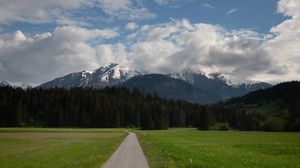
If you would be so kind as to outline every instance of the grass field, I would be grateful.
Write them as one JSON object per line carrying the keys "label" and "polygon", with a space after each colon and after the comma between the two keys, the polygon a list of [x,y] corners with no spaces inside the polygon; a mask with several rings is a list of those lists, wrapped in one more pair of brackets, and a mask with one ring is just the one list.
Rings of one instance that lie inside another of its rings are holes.
{"label": "grass field", "polygon": [[288,167],[295,168],[300,167],[300,133],[278,133],[256,132],[244,132],[232,131],[228,132],[208,131],[198,131],[194,129],[168,129],[170,130],[158,131],[137,131],[139,139],[151,168],[176,167],[192,167],[231,168],[261,168],[259,167],[279,168]]}
{"label": "grass field", "polygon": [[124,138],[126,134],[125,134],[124,129],[63,129],[33,128],[0,128],[0,168],[32,168],[36,167],[43,168],[58,168],[67,167],[74,168],[78,167],[89,168],[97,167],[98,168],[109,158],[112,153],[118,146]]}

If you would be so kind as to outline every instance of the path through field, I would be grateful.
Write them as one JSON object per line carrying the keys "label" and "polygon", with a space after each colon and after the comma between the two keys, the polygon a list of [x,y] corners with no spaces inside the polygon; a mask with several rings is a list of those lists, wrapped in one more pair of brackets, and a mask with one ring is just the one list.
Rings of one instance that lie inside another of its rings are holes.
{"label": "path through field", "polygon": [[129,134],[118,148],[112,155],[108,161],[101,167],[103,168],[149,168],[147,161],[141,147],[135,134],[130,132]]}

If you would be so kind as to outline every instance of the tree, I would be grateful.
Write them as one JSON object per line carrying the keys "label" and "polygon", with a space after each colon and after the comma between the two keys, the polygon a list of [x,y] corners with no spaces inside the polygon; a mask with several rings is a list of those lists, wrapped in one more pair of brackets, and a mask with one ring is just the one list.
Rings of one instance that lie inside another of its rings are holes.
{"label": "tree", "polygon": [[141,123],[142,129],[149,130],[153,130],[155,127],[152,117],[152,115],[148,105],[144,105],[144,110],[142,114],[142,125]]}
{"label": "tree", "polygon": [[270,119],[269,119],[265,122],[263,127],[264,129],[264,131],[282,131],[284,128],[284,121],[282,119],[278,118],[272,118]]}
{"label": "tree", "polygon": [[205,105],[200,113],[199,122],[198,129],[201,130],[208,130],[210,127],[211,126],[215,123],[215,118],[214,114],[210,111],[208,111],[208,109]]}

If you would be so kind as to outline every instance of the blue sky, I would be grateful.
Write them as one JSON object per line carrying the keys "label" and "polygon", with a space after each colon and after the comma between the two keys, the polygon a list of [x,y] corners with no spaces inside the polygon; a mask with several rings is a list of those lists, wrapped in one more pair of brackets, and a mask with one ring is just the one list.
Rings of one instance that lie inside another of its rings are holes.
{"label": "blue sky", "polygon": [[[193,23],[200,23],[198,22],[221,25],[228,29],[240,29],[245,28],[254,30],[261,33],[268,33],[272,27],[277,25],[287,18],[277,12],[277,0],[231,0],[226,0],[222,1],[218,0],[180,0],[166,1],[166,4],[159,4],[152,0],[142,2],[144,7],[145,5],[152,13],[156,15],[154,18],[146,19],[142,18],[138,19],[119,19],[111,18],[111,16],[102,11],[100,7],[95,6],[91,7],[82,7],[71,12],[74,18],[87,17],[95,17],[96,19],[92,20],[88,20],[89,24],[84,26],[90,28],[99,28],[116,27],[120,29],[123,29],[129,21],[134,21],[139,24],[155,24],[167,22],[172,18],[179,19],[188,19]],[[37,24],[28,22],[13,22],[1,25],[2,33],[13,32],[19,30],[28,34],[34,34],[52,30],[60,24],[54,22],[42,23]],[[228,12],[232,10],[232,14]]]}
{"label": "blue sky", "polygon": [[299,0],[146,0],[66,0],[62,1],[44,0],[11,0],[7,1],[0,1],[0,80],[8,80],[14,82],[28,82],[37,84],[74,71],[91,70],[112,62],[118,63],[138,70],[157,73],[168,73],[188,69],[198,72],[210,73],[219,72],[236,83],[248,81],[261,81],[276,83],[281,81],[298,79],[300,61],[299,56],[300,23],[299,19],[300,4]]}
{"label": "blue sky", "polygon": [[[276,12],[277,6],[277,1],[275,0],[233,0],[195,0],[190,2],[180,3],[175,3],[176,7],[172,7],[165,5],[160,6],[154,3],[149,3],[155,13],[158,13],[158,18],[153,20],[153,22],[164,22],[171,18],[188,18],[192,22],[196,23],[201,22],[213,24],[219,24],[227,28],[232,29],[247,28],[254,29],[262,33],[268,32],[270,28],[276,25],[284,20],[284,17]],[[234,13],[228,14],[228,11],[232,10],[236,9]]]}

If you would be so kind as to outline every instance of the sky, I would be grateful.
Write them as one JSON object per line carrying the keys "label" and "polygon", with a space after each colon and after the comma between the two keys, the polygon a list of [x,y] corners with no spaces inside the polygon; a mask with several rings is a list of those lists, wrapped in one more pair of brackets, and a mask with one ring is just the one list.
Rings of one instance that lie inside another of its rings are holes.
{"label": "sky", "polygon": [[135,69],[141,72],[158,73],[170,73],[177,72],[187,69],[208,74],[218,72],[229,78],[234,83],[257,81],[268,82],[274,84],[280,82],[292,80],[299,80],[300,66],[300,0],[294,0],[164,0],[10,0],[0,0],[0,80],[6,80],[12,82],[25,82],[35,84],[39,84],[70,73],[85,70],[92,70],[111,63],[115,63]]}

